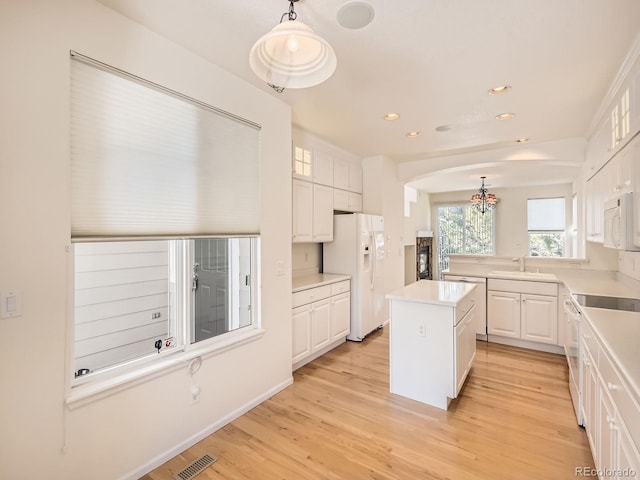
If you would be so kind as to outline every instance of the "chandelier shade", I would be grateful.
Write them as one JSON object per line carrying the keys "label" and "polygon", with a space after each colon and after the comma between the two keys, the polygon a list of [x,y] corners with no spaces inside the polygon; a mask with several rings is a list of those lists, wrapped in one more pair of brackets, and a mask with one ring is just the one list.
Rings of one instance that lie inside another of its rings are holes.
{"label": "chandelier shade", "polygon": [[482,175],[482,184],[478,192],[471,196],[471,204],[475,207],[483,214],[488,210],[491,210],[495,208],[497,204],[497,198],[495,194],[489,193],[485,185],[484,181],[486,177]]}
{"label": "chandelier shade", "polygon": [[304,23],[295,20],[292,1],[288,19],[282,21],[255,43],[250,52],[249,59],[250,67],[257,76],[266,82],[276,90],[280,92],[286,88],[305,88],[317,85],[328,79],[335,71],[337,64],[335,52],[328,42],[318,35]]}

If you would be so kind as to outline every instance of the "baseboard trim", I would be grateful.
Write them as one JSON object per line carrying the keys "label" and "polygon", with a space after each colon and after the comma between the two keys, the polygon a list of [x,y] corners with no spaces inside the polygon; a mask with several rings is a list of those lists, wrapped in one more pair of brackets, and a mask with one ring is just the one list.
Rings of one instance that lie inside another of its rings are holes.
{"label": "baseboard trim", "polygon": [[564,355],[564,351],[563,347],[557,345],[540,343],[518,339],[514,339],[507,337],[502,337],[490,334],[488,337],[488,342],[492,343],[496,343],[539,351],[556,354]]}
{"label": "baseboard trim", "polygon": [[119,480],[136,480],[147,474],[153,470],[213,433],[281,391],[294,383],[292,376],[248,402],[199,432],[179,443],[174,447],[156,457],[132,471],[121,477]]}

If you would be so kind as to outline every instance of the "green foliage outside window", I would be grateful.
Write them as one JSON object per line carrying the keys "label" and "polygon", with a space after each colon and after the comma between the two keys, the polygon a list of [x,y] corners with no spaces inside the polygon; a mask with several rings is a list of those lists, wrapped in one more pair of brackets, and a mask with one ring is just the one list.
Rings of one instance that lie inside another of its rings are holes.
{"label": "green foliage outside window", "polygon": [[460,205],[438,207],[438,266],[441,273],[449,268],[449,254],[488,255],[494,254],[494,247],[493,236],[494,210],[489,210],[483,214],[469,203]]}

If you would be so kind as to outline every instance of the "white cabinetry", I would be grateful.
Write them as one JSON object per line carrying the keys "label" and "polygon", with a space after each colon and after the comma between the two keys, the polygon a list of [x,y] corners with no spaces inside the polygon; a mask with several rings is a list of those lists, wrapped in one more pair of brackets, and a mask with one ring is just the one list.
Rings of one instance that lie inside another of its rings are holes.
{"label": "white cabinetry", "polygon": [[390,392],[400,395],[446,410],[451,400],[457,397],[471,368],[476,352],[474,321],[475,309],[473,298],[468,292],[469,285],[461,285],[461,299],[453,305],[425,302],[420,292],[439,282],[421,281],[409,285],[387,297],[390,302]]}
{"label": "white cabinetry", "polygon": [[488,283],[487,306],[487,326],[488,334],[511,338],[556,345],[558,344],[558,288],[556,283],[502,280],[489,278]]}
{"label": "white cabinetry", "polygon": [[352,192],[335,188],[333,191],[334,196],[333,205],[334,210],[350,212],[360,212],[362,209],[362,195],[359,193]]}
{"label": "white cabinetry", "polygon": [[454,281],[473,284],[477,287],[473,290],[473,295],[476,307],[475,316],[476,321],[474,327],[475,333],[483,339],[486,339],[487,331],[487,316],[486,312],[487,300],[486,277],[478,277],[473,275],[444,273],[443,276],[443,280],[448,281]]}
{"label": "white cabinetry", "polygon": [[333,178],[334,174],[333,169],[333,157],[325,152],[316,149],[314,151],[312,169],[312,179],[313,183],[324,185],[332,187],[333,185]]}
{"label": "white cabinetry", "polygon": [[488,331],[488,335],[496,335],[513,338],[520,338],[520,330],[521,326],[520,315],[520,294],[511,292],[497,291],[489,290],[487,295]]}
{"label": "white cabinetry", "polygon": [[292,239],[293,243],[313,242],[333,241],[333,188],[300,180],[292,179]]}
{"label": "white cabinetry", "polygon": [[586,182],[585,192],[586,206],[586,234],[585,239],[588,241],[602,243],[604,238],[603,231],[603,223],[605,190],[606,186],[605,176],[602,171]]}
{"label": "white cabinetry", "polygon": [[603,346],[600,343],[588,322],[583,320],[582,348],[583,362],[583,401],[582,406],[586,431],[597,469],[605,473],[609,470],[611,478],[625,478],[640,470],[640,454],[635,439],[640,438],[640,407]]}
{"label": "white cabinetry", "polygon": [[315,183],[329,186],[333,186],[333,160],[332,156],[320,150],[308,148],[305,146],[293,144],[292,153],[292,177],[308,181]]}
{"label": "white cabinetry", "polygon": [[336,157],[334,160],[334,168],[333,187],[340,189],[358,193],[362,193],[362,168],[360,164],[355,162]]}
{"label": "white cabinetry", "polygon": [[309,182],[294,179],[292,182],[292,238],[293,242],[311,242],[313,238],[313,184]]}
{"label": "white cabinetry", "polygon": [[292,328],[292,362],[295,369],[316,358],[344,341],[350,332],[350,280],[344,280],[334,283],[297,291],[293,293]]}

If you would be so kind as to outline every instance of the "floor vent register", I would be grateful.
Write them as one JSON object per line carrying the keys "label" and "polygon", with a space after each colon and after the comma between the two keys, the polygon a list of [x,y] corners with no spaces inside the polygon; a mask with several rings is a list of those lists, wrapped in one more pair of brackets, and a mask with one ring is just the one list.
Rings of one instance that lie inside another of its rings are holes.
{"label": "floor vent register", "polygon": [[189,465],[181,471],[175,474],[174,477],[177,480],[191,480],[203,471],[214,463],[217,459],[216,457],[206,454],[204,456],[196,460]]}

